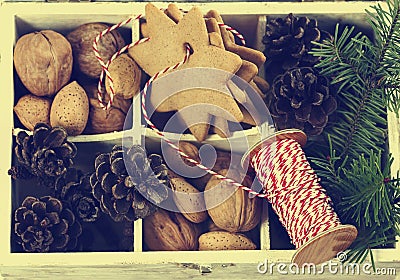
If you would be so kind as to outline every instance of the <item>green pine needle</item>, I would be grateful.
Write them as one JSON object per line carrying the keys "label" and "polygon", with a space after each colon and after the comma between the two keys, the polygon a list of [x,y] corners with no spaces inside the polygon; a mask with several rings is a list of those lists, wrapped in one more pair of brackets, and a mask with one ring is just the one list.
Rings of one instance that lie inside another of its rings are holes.
{"label": "green pine needle", "polygon": [[339,109],[335,112],[336,116],[335,121],[328,124],[322,135],[322,139],[311,140],[307,154],[312,156],[311,160],[326,189],[333,200],[335,208],[343,223],[354,224],[360,233],[350,249],[348,262],[362,262],[369,256],[373,262],[372,248],[387,246],[395,242],[396,236],[400,236],[400,178],[391,178],[390,169],[393,161],[391,157],[387,157],[387,108],[399,116],[400,102],[400,34],[400,0],[388,0],[385,7],[379,4],[372,7],[372,11],[367,11],[368,20],[374,33],[373,41],[363,34],[354,32],[355,27],[344,27],[341,32],[338,24],[333,39],[314,44],[313,54],[321,58],[320,63],[316,66],[322,74],[332,79],[332,84],[336,90]]}

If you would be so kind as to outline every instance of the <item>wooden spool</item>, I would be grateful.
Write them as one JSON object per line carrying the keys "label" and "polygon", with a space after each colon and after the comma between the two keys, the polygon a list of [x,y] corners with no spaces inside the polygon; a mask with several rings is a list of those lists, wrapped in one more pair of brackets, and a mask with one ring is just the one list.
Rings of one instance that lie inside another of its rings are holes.
{"label": "wooden spool", "polygon": [[[300,266],[306,263],[311,263],[316,265],[327,261],[337,256],[341,252],[347,249],[353,242],[357,236],[357,229],[352,225],[340,225],[336,227],[322,232],[298,248],[292,258],[292,262]],[[278,132],[262,140],[249,149],[244,155],[241,162],[242,166],[247,163],[263,148],[279,140],[290,139],[296,140],[303,148],[307,141],[307,137],[303,131],[295,129],[286,129]]]}

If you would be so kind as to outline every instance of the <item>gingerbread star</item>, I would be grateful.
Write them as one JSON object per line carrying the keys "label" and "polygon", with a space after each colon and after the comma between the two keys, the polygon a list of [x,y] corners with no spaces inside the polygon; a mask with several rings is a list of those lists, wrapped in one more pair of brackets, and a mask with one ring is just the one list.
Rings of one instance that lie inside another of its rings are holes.
{"label": "gingerbread star", "polygon": [[[254,111],[254,106],[244,90],[238,88],[232,80],[228,80],[227,86],[235,100],[239,103],[239,107],[242,112],[243,116],[242,122],[256,126],[254,118],[258,119],[258,116],[253,116],[246,110],[251,109],[253,114],[257,115],[257,111]],[[225,49],[225,46],[221,35],[221,31],[217,21],[214,17],[209,18],[205,18],[205,21],[209,38],[210,44],[220,48]],[[258,67],[254,64],[246,60],[242,60],[242,65],[236,74],[238,76],[244,80],[251,83],[258,71]],[[224,139],[232,135],[231,134],[227,120],[217,116],[213,116],[211,120],[212,130]],[[163,12],[177,24],[183,17],[183,13],[176,4],[171,3]],[[250,53],[254,51],[253,49],[244,48]],[[195,108],[193,108],[192,113],[195,113]],[[185,117],[189,120],[190,116]],[[257,53],[263,56],[261,52]]]}
{"label": "gingerbread star", "polygon": [[[241,58],[237,55],[217,47],[210,44],[207,29],[204,22],[203,16],[199,8],[193,7],[177,24],[165,14],[151,3],[146,5],[147,32],[150,40],[141,44],[134,46],[129,49],[129,53],[147,74],[153,75],[165,68],[174,65],[182,60],[186,53],[185,44],[189,44],[193,52],[186,63],[179,67],[179,70],[202,67],[218,69],[232,74],[236,73],[241,66],[242,62]],[[217,84],[217,88],[221,87],[223,90],[218,90],[198,88],[183,90],[166,98],[160,103],[156,110],[161,112],[179,110],[191,105],[205,103],[218,107],[220,110],[198,112],[200,120],[211,119],[210,113],[224,117],[226,119],[236,119],[236,121],[242,121],[243,117],[240,109],[231,95],[228,89],[223,89],[230,77],[226,75],[217,75],[209,78]],[[206,138],[206,134],[192,131],[198,140],[202,141]],[[157,98],[156,82],[153,86],[151,97]],[[195,131],[208,131],[208,129],[198,129]],[[189,79],[197,77],[185,76]]]}

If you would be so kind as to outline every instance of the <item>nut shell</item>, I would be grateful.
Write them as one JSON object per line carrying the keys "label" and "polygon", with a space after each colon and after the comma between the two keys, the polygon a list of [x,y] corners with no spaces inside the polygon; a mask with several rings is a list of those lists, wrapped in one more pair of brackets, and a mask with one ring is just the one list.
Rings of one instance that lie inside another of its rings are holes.
{"label": "nut shell", "polygon": [[248,238],[244,234],[233,233],[222,231],[212,231],[214,232],[209,232],[202,234],[199,238],[199,251],[214,250],[252,250],[256,249],[256,245]]}
{"label": "nut shell", "polygon": [[61,126],[67,131],[68,135],[78,135],[82,133],[86,125],[88,120],[89,110],[89,103],[88,98],[85,91],[78,83],[74,81],[63,88],[58,92],[54,99],[51,107],[50,116],[50,122],[51,126]]}
{"label": "nut shell", "polygon": [[[133,59],[127,54],[122,54],[110,63],[108,70],[111,76],[112,77],[115,95],[121,96],[125,99],[129,99],[136,95],[140,92],[140,87],[142,72],[139,67]],[[110,84],[110,80],[107,75],[105,83],[107,93],[110,94],[111,93]]]}
{"label": "nut shell", "polygon": [[[182,157],[176,150],[172,148],[168,145],[166,145],[165,148],[163,146],[164,157],[169,167],[177,173],[185,177],[190,178],[196,178],[200,175],[204,173],[204,171],[197,167],[186,159]],[[191,143],[183,141],[179,141],[177,144],[178,148],[192,159],[197,160],[195,161],[202,162],[199,155],[199,151],[197,147]]]}
{"label": "nut shell", "polygon": [[64,36],[52,30],[45,30],[37,32],[30,33],[21,37],[16,43],[14,51],[14,66],[19,77],[26,88],[33,94],[39,96],[51,96],[60,90],[63,86],[67,84],[71,77],[73,61],[72,49],[70,44]]}
{"label": "nut shell", "polygon": [[177,207],[184,216],[190,221],[194,223],[200,223],[206,220],[208,216],[206,211],[204,198],[202,193],[201,193],[194,187],[183,178],[181,177],[170,178],[171,188],[174,190],[173,195],[173,199]]}
{"label": "nut shell", "polygon": [[[91,107],[102,109],[99,102],[98,97],[98,91],[97,84],[89,83],[88,84],[84,84],[82,85],[86,92],[89,98],[89,102]],[[132,105],[132,99],[124,99],[120,96],[115,94],[111,107],[121,110],[124,114],[127,114],[130,109]],[[103,94],[103,100],[106,104],[109,100],[109,95],[107,94]]]}
{"label": "nut shell", "polygon": [[[115,96],[112,105],[108,110],[104,110],[100,105],[99,101],[97,98],[97,86],[93,84],[82,85],[88,95],[89,99],[89,103],[90,109],[88,123],[84,132],[88,134],[93,134],[106,133],[115,131],[119,131],[123,130],[126,114],[121,108],[128,111],[131,104],[131,100],[123,99],[119,96]],[[109,101],[106,95],[105,102]]]}
{"label": "nut shell", "polygon": [[150,250],[161,251],[182,251],[197,250],[198,246],[198,241],[199,231],[196,225],[190,222],[178,213],[169,212],[165,210],[160,209],[152,215],[147,217],[143,220],[144,230],[144,240],[147,246]]}
{"label": "nut shell", "polygon": [[[218,172],[223,169],[227,169],[231,167],[235,168],[235,167],[239,166],[241,158],[241,155],[240,155],[233,153],[232,154],[227,152],[217,151],[217,157],[214,165],[211,169],[214,171]],[[212,175],[208,173],[203,176],[193,179],[189,181],[199,190],[203,192],[205,188]]]}
{"label": "nut shell", "polygon": [[[80,71],[91,78],[99,79],[102,69],[102,68],[94,54],[93,49],[93,41],[95,40],[96,36],[109,27],[108,25],[101,23],[88,23],[80,26],[67,35],[67,39],[71,44],[75,63]],[[125,45],[124,40],[121,35],[117,30],[114,30],[103,36],[98,45],[98,50],[101,57],[106,63],[111,57],[111,56]]]}
{"label": "nut shell", "polygon": [[123,130],[126,115],[120,110],[113,107],[107,110],[96,108],[91,106],[89,116],[87,127],[85,133],[91,134],[95,134],[106,133]]}
{"label": "nut shell", "polygon": [[[261,200],[257,198],[250,198],[247,192],[239,188],[238,188],[232,194],[232,189],[234,186],[226,182],[221,182],[221,180],[213,176],[207,184],[204,195],[205,202],[208,210],[209,215],[217,227],[230,232],[245,232],[251,230],[259,223],[261,214]],[[241,177],[238,170],[231,169],[230,174],[227,176],[239,182]],[[251,181],[249,177],[245,176],[242,184],[246,186],[251,186]],[[228,171],[229,170],[223,169],[219,173],[226,176]],[[225,199],[222,203],[218,202],[223,199]]]}
{"label": "nut shell", "polygon": [[50,99],[36,96],[32,94],[28,94],[21,97],[18,101],[14,108],[14,111],[18,118],[25,127],[29,130],[33,131],[36,124],[39,123],[45,123],[50,126],[50,110],[52,101]]}

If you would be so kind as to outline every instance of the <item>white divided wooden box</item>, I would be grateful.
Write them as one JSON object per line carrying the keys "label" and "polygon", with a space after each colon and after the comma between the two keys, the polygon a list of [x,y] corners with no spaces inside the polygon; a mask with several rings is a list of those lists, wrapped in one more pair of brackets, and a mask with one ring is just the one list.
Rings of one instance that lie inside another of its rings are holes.
{"label": "white divided wooden box", "polygon": [[[275,249],[270,238],[275,229],[269,223],[266,202],[260,232],[260,246],[259,250],[245,251],[142,252],[142,220],[134,222],[134,252],[96,252],[35,254],[11,253],[10,237],[12,233],[12,182],[6,171],[11,167],[13,133],[14,125],[13,108],[18,92],[14,92],[14,88],[13,48],[18,37],[23,34],[37,30],[52,29],[65,34],[81,24],[89,22],[101,22],[115,24],[135,15],[144,13],[145,2],[131,2],[123,3],[117,2],[73,3],[36,3],[28,2],[18,3],[2,2],[0,8],[0,18],[1,38],[0,49],[1,125],[0,198],[0,265],[49,265],[53,264],[84,265],[98,265],[177,262],[182,263],[257,263],[265,260],[290,262],[295,250]],[[194,5],[200,6],[204,13],[213,8],[221,12],[226,23],[243,33],[249,45],[262,51],[261,40],[265,30],[266,16],[284,16],[291,12],[297,15],[307,15],[318,19],[320,26],[332,31],[336,23],[353,24],[366,32],[370,32],[365,19],[365,11],[373,2],[269,2],[227,2],[195,3],[178,3],[180,8],[187,10]],[[85,154],[96,150],[100,147],[110,147],[115,143],[120,142],[124,134],[120,132],[106,134],[71,137],[71,141],[83,143],[88,149]],[[393,175],[400,169],[400,150],[399,121],[393,114],[389,114],[389,140],[390,151],[394,156]],[[148,141],[154,143],[158,141],[154,133],[140,124],[140,107],[137,97],[134,101],[134,126],[130,132],[138,143],[146,136]],[[375,250],[378,261],[400,261],[400,245],[393,248]],[[139,39],[139,23],[135,22],[124,29],[124,33],[132,34],[132,40]],[[223,148],[226,141],[213,135],[207,141],[219,148]],[[258,130],[254,128],[246,131],[251,142],[257,138]],[[153,3],[160,8],[166,7],[167,3]],[[184,139],[193,140],[188,134]],[[260,76],[264,74],[261,68]]]}

